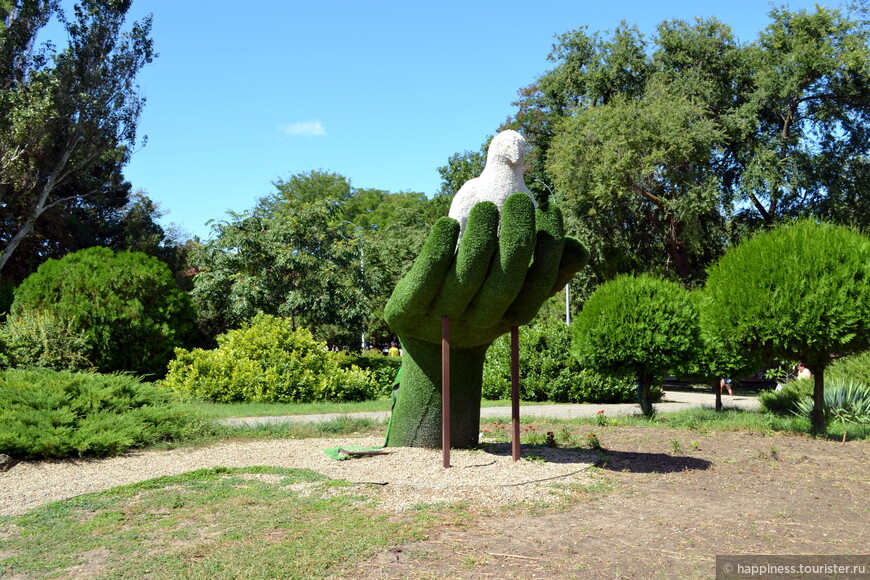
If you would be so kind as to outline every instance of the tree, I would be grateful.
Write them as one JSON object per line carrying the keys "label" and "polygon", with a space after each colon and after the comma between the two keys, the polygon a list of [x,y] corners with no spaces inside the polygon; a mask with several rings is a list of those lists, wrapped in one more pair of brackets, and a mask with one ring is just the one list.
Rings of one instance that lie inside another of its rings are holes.
{"label": "tree", "polygon": [[531,145],[527,183],[554,190],[566,212],[566,229],[589,245],[592,269],[600,282],[623,272],[647,271],[681,279],[690,286],[702,280],[705,267],[722,254],[727,245],[754,231],[800,215],[818,215],[837,221],[866,225],[870,166],[868,162],[868,115],[870,108],[870,56],[867,27],[838,11],[819,7],[812,11],[771,10],[771,24],[750,45],[737,42],[728,26],[716,20],[664,21],[650,40],[625,23],[607,35],[578,29],[560,36],[549,57],[557,66],[520,91],[517,114],[505,126],[522,132]]}
{"label": "tree", "polygon": [[466,151],[462,153],[456,153],[449,158],[446,165],[438,168],[442,182],[437,195],[453,197],[466,182],[479,176],[485,167],[487,156],[487,151],[492,138],[488,138],[479,151]]}
{"label": "tree", "polygon": [[355,345],[362,325],[365,300],[368,290],[361,276],[358,250],[355,244],[349,243],[343,229],[336,228],[333,223],[335,208],[326,200],[296,205],[291,211],[263,214],[257,211],[244,214],[231,213],[229,220],[214,225],[215,238],[204,243],[193,251],[190,261],[196,271],[192,296],[198,307],[201,327],[210,336],[221,334],[262,313],[289,318],[294,326],[309,328],[317,338],[333,345]]}
{"label": "tree", "polygon": [[[665,83],[650,87],[642,99],[632,100],[616,97],[607,105],[592,108],[583,114],[564,119],[550,152],[549,170],[553,174],[556,189],[580,195],[593,207],[630,207],[647,235],[644,246],[663,245],[680,279],[690,281],[703,268],[692,259],[706,256],[703,247],[709,238],[705,230],[722,221],[717,211],[720,177],[708,161],[722,135],[719,128],[707,118],[703,107],[672,91]],[[700,231],[690,236],[692,227]]]}
{"label": "tree", "polygon": [[746,106],[755,121],[754,129],[736,156],[740,171],[737,186],[752,209],[751,216],[762,219],[767,226],[776,223],[780,217],[816,214],[832,220],[868,224],[870,218],[853,214],[850,207],[856,202],[867,205],[866,188],[870,174],[868,159],[868,123],[870,119],[870,48],[867,29],[838,11],[818,8],[814,13],[773,8],[770,14],[772,22],[748,50],[747,59],[752,71],[752,91]]}
{"label": "tree", "polygon": [[359,237],[361,253],[364,257],[364,276],[371,291],[367,305],[366,330],[373,344],[385,344],[395,339],[395,335],[384,322],[384,308],[395,285],[411,267],[423,244],[427,234],[437,219],[447,214],[450,198],[446,196],[436,196],[429,200],[423,193],[406,192],[394,193],[378,190],[356,190],[343,206],[341,212],[346,224],[351,226],[346,233]]}
{"label": "tree", "polygon": [[759,235],[731,249],[709,269],[704,301],[705,317],[721,331],[716,336],[723,349],[759,354],[768,359],[802,360],[812,371],[814,376],[814,406],[811,416],[813,430],[820,433],[825,431],[824,400],[824,372],[834,357],[870,349],[870,238],[848,227],[802,220]]}
{"label": "tree", "polygon": [[192,336],[195,315],[188,295],[178,289],[169,268],[161,261],[137,252],[114,252],[107,248],[96,247],[69,254],[60,260],[51,259],[44,263],[17,288],[9,319],[10,325],[27,316],[46,315],[69,323],[72,333],[84,341],[83,356],[101,372],[125,371],[159,378],[164,374],[175,347],[185,345]]}
{"label": "tree", "polygon": [[637,277],[622,275],[600,286],[586,302],[583,309],[572,324],[573,339],[572,352],[582,365],[604,374],[619,374],[631,370],[638,380],[638,401],[644,414],[651,417],[653,410],[649,387],[663,379],[664,375],[694,357],[700,348],[700,343],[697,311],[689,292],[676,283],[643,274]]}
{"label": "tree", "polygon": [[705,296],[700,289],[690,292],[699,313],[700,337],[699,349],[694,356],[675,369],[675,374],[683,379],[709,383],[715,394],[715,407],[718,412],[722,410],[722,396],[721,380],[725,378],[737,378],[751,375],[764,365],[757,353],[736,350],[719,341],[719,335],[728,331],[719,327],[710,319],[704,306]]}
{"label": "tree", "polygon": [[[3,203],[0,215],[1,271],[24,241],[51,210],[112,193],[121,183],[120,172],[129,159],[136,142],[136,130],[144,99],[138,95],[135,78],[141,68],[153,60],[154,54],[150,37],[151,18],[133,23],[129,30],[121,31],[131,2],[127,0],[85,0],[74,6],[71,20],[60,10],[56,1],[14,0],[5,9],[5,26],[0,33],[0,199]],[[35,35],[56,13],[66,29],[69,39],[67,48],[57,53],[45,49],[34,54]]]}
{"label": "tree", "polygon": [[231,215],[231,219],[215,225],[216,238],[195,249],[192,262],[197,272],[193,294],[200,308],[201,321],[210,337],[235,327],[258,312],[290,317],[298,324],[310,328],[317,338],[335,346],[358,347],[364,334],[368,343],[388,343],[393,334],[383,322],[383,310],[393,286],[408,270],[430,226],[446,208],[437,200],[430,201],[422,194],[410,192],[392,193],[383,190],[354,188],[346,178],[333,172],[313,171],[275,182],[276,191],[258,201],[253,211]]}

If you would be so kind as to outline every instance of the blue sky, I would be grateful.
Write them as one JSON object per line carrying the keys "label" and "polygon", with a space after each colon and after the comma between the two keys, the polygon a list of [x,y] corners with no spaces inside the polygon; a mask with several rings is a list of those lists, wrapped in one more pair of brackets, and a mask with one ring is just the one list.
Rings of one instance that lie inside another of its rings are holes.
{"label": "blue sky", "polygon": [[[455,151],[476,150],[514,110],[517,91],[554,66],[546,60],[556,35],[587,25],[591,31],[612,29],[622,20],[637,24],[643,33],[652,34],[658,21],[714,16],[731,25],[739,39],[750,42],[768,22],[769,4],[763,0],[638,0],[586,1],[442,0],[438,2],[323,0],[306,2],[278,0],[227,1],[134,0],[132,18],[152,13],[155,47],[160,56],[140,74],[139,83],[147,101],[138,132],[149,137],[147,145],[136,152],[124,173],[135,189],[142,189],[168,213],[163,220],[205,239],[211,235],[206,221],[227,219],[227,209],[239,212],[252,207],[256,199],[272,192],[274,180],[317,169],[344,174],[355,187],[434,193],[441,183],[437,171]],[[795,10],[814,6],[813,1],[793,0],[787,4]]]}

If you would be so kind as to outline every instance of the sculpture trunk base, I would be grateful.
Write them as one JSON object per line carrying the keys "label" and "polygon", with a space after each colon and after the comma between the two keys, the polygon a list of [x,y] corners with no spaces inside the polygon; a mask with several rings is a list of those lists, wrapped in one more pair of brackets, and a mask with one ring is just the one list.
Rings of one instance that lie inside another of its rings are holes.
{"label": "sculpture trunk base", "polygon": [[[402,344],[404,349],[402,379],[392,417],[390,432],[386,444],[389,448],[402,446],[440,448],[442,439],[441,396],[441,346],[413,339],[403,339]],[[467,349],[451,349],[450,404],[450,430],[451,446],[455,448],[474,446],[479,443],[480,409],[483,364],[488,345]]]}

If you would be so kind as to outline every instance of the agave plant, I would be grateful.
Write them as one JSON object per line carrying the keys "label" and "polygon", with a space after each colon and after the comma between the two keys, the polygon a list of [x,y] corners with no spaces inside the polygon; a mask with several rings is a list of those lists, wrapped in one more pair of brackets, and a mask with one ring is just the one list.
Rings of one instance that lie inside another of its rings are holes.
{"label": "agave plant", "polygon": [[[844,379],[834,379],[825,386],[824,398],[826,419],[832,419],[837,420],[844,424],[848,423],[857,424],[870,424],[870,386],[854,380]],[[813,407],[813,401],[811,396],[804,396],[797,403],[796,415],[808,416]]]}

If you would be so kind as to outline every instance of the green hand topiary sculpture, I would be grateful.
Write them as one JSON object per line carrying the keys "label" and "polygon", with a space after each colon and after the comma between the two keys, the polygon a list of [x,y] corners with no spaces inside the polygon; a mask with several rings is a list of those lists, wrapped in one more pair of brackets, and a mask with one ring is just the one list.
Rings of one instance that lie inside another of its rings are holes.
{"label": "green hand topiary sculpture", "polygon": [[579,241],[564,236],[561,212],[554,204],[544,204],[536,210],[528,194],[519,193],[508,197],[500,213],[493,202],[479,202],[471,211],[458,248],[459,222],[446,216],[436,222],[414,266],[397,285],[385,309],[385,320],[399,336],[404,350],[402,382],[387,442],[388,446],[440,447],[441,440],[441,316],[451,317],[451,441],[453,446],[462,447],[478,444],[482,371],[486,351],[493,341],[512,327],[529,323],[546,299],[560,289],[588,261],[588,253]]}

